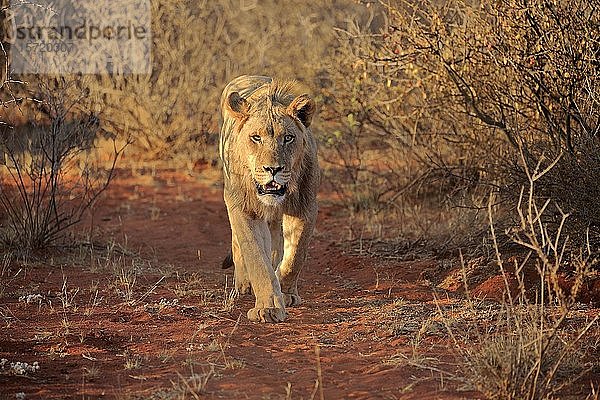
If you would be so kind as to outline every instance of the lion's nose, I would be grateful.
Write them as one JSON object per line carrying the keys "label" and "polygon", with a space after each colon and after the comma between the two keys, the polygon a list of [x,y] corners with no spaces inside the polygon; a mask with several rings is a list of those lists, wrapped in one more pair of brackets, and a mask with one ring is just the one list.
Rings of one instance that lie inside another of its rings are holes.
{"label": "lion's nose", "polygon": [[269,172],[274,176],[283,169],[283,166],[263,166],[263,169],[268,172]]}

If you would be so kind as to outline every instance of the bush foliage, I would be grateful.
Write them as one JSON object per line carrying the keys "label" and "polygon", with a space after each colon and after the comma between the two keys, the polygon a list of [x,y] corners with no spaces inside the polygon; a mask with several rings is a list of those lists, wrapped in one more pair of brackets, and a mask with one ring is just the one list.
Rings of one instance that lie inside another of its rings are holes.
{"label": "bush foliage", "polygon": [[[507,210],[515,210],[521,187],[528,182],[526,170],[553,166],[536,185],[536,195],[552,200],[544,216],[549,222],[568,212],[573,232],[596,232],[600,222],[596,173],[600,167],[598,87],[599,25],[598,0],[504,0],[496,2],[471,2],[459,0],[394,1],[388,2],[325,1],[316,3],[263,1],[161,2],[152,0],[152,75],[105,74],[69,77],[80,90],[89,94],[76,112],[98,114],[102,129],[122,137],[134,137],[136,157],[189,165],[201,160],[215,165],[218,122],[218,98],[225,83],[241,73],[293,77],[305,84],[318,100],[321,115],[314,127],[320,139],[328,189],[335,190],[352,211],[366,211],[380,215],[397,213],[407,219],[406,205],[442,205],[443,213],[456,204],[463,206],[456,221],[442,222],[454,231],[485,231],[485,220],[476,211],[492,190]],[[38,80],[53,81],[56,77],[28,76],[15,97],[37,97]],[[16,85],[3,85],[3,101],[11,100],[7,89]],[[431,223],[419,228],[426,236]]]}
{"label": "bush foliage", "polygon": [[[536,185],[536,194],[553,200],[544,217],[551,219],[563,212],[571,214],[575,230],[585,232],[587,227],[596,232],[600,219],[600,210],[597,206],[598,182],[595,177],[600,167],[600,134],[599,81],[600,32],[599,1],[579,1],[506,0],[495,2],[445,1],[396,2],[384,3],[387,22],[386,30],[373,34],[357,26],[341,34],[342,52],[354,55],[340,72],[336,114],[338,123],[348,116],[338,136],[342,147],[360,143],[365,150],[374,139],[384,143],[379,146],[407,155],[403,157],[385,157],[391,165],[362,163],[357,169],[366,169],[374,181],[393,180],[400,174],[405,180],[397,189],[391,182],[382,186],[391,190],[391,197],[420,177],[433,178],[448,196],[467,190],[479,189],[496,192],[509,209],[514,209],[521,189],[528,181],[526,169],[553,167]],[[418,160],[418,169],[406,160]]]}

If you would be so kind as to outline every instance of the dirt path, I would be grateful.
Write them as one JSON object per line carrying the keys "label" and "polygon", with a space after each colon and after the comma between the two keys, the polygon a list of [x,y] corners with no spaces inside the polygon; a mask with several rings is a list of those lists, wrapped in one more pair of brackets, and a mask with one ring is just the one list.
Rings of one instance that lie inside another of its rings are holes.
{"label": "dirt path", "polygon": [[[244,317],[253,300],[249,295],[231,301],[232,271],[222,271],[219,264],[229,245],[229,229],[220,189],[210,181],[165,172],[132,177],[123,171],[86,227],[93,229],[97,243],[121,243],[104,250],[85,246],[76,251],[77,265],[58,253],[53,266],[39,263],[21,266],[14,262],[3,269],[4,290],[1,306],[0,357],[8,360],[0,377],[0,399],[14,399],[17,393],[24,393],[27,399],[62,398],[177,399],[181,398],[236,399],[320,399],[321,389],[324,399],[448,399],[479,398],[474,392],[458,391],[460,382],[450,379],[456,371],[451,343],[436,317],[436,308],[429,282],[419,279],[422,269],[430,267],[433,261],[400,263],[346,255],[339,244],[347,229],[331,207],[323,207],[309,257],[299,285],[305,304],[289,310],[289,320],[282,324],[253,324]],[[21,375],[7,373],[9,362],[39,362],[39,370]],[[443,304],[460,309],[460,301],[447,292]],[[137,252],[142,257],[131,257],[126,250]]]}

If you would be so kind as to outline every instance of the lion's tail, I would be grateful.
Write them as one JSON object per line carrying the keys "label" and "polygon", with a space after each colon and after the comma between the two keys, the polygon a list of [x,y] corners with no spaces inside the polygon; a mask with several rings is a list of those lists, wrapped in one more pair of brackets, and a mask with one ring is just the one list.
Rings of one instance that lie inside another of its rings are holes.
{"label": "lion's tail", "polygon": [[222,269],[227,269],[232,267],[235,265],[233,260],[233,256],[232,253],[229,253],[224,259],[222,262]]}

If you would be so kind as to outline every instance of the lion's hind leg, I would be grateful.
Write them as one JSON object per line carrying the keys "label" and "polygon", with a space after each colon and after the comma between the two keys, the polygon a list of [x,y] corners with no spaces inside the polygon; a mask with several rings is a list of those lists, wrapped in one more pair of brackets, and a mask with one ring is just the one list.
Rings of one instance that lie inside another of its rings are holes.
{"label": "lion's hind leg", "polygon": [[246,268],[242,256],[238,241],[234,234],[232,237],[232,262],[234,265],[234,277],[235,287],[239,294],[248,294],[252,293],[251,285]]}
{"label": "lion's hind leg", "polygon": [[271,251],[272,265],[274,270],[277,270],[280,264],[283,257],[284,243],[283,235],[282,230],[282,219],[280,218],[269,222],[269,228],[271,236]]}

